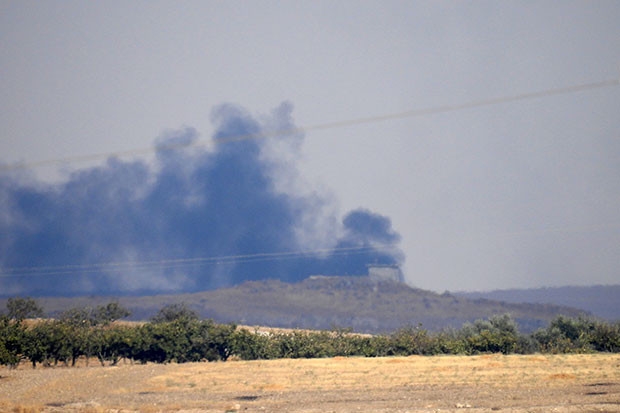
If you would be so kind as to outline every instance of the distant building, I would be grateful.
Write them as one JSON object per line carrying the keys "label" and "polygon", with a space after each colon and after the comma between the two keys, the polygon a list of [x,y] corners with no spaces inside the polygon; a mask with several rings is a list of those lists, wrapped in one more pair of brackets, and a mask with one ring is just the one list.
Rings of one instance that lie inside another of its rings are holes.
{"label": "distant building", "polygon": [[400,282],[404,282],[404,277],[398,265],[386,264],[368,264],[368,275],[370,279],[376,282],[389,281]]}

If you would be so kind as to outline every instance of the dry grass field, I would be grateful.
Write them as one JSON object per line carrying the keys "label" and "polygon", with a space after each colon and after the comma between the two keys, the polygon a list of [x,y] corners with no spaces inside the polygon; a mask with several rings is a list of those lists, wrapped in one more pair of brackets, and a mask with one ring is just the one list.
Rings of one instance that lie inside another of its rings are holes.
{"label": "dry grass field", "polygon": [[32,369],[25,365],[16,370],[0,369],[0,412],[276,412],[436,412],[440,411],[479,412],[495,411],[514,412],[620,412],[620,354],[591,354],[587,355],[502,355],[383,358],[346,358],[256,361],[235,361],[212,363],[125,365],[101,367],[93,361],[89,366]]}

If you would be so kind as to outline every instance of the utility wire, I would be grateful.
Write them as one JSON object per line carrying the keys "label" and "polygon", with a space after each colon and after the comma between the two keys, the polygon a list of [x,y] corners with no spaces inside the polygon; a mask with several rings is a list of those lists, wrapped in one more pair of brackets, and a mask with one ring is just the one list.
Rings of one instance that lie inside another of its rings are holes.
{"label": "utility wire", "polygon": [[[388,121],[392,120],[424,116],[495,105],[526,100],[616,86],[620,85],[620,79],[611,79],[597,82],[580,84],[515,95],[472,101],[459,104],[438,106],[367,117],[330,122],[302,127],[237,135],[214,139],[213,143],[220,144],[253,139],[262,139],[297,134],[311,131],[326,130]],[[204,141],[197,141],[192,143],[178,144],[156,145],[155,147],[139,148],[123,151],[97,153],[36,161],[28,161],[5,165],[0,165],[0,171],[23,169],[29,169],[57,164],[84,162],[98,160],[113,156],[117,157],[146,154],[162,150],[176,150],[188,147],[199,147],[209,145]]]}
{"label": "utility wire", "polygon": [[[176,268],[200,265],[251,262],[271,260],[298,259],[314,255],[328,254],[332,255],[359,254],[383,249],[380,247],[354,247],[350,248],[327,249],[308,251],[284,252],[221,256],[134,262],[112,262],[91,264],[56,266],[16,267],[0,269],[0,278],[26,276],[80,274],[89,273],[126,271],[130,269],[146,269],[155,267]],[[468,102],[460,104],[438,106],[395,113],[319,124],[302,127],[256,133],[238,135],[215,139],[215,143],[220,144],[251,139],[261,139],[294,134],[317,130],[325,130],[430,115],[538,98],[616,86],[620,85],[620,78],[515,95]],[[176,150],[188,147],[206,146],[208,143],[199,141],[193,143],[158,145],[153,147],[68,157],[6,165],[0,165],[0,171],[31,168],[56,164],[91,161],[113,156],[124,156],[146,154],[161,150]]]}
{"label": "utility wire", "polygon": [[172,269],[208,265],[235,264],[251,262],[281,260],[289,260],[320,257],[319,256],[329,253],[329,257],[347,255],[354,255],[391,249],[391,246],[367,246],[363,247],[348,247],[328,249],[320,249],[308,251],[300,251],[265,253],[218,256],[145,261],[108,262],[89,264],[83,264],[52,266],[16,267],[0,269],[0,278],[50,275],[89,274],[103,272],[118,272],[141,269],[160,268]]}

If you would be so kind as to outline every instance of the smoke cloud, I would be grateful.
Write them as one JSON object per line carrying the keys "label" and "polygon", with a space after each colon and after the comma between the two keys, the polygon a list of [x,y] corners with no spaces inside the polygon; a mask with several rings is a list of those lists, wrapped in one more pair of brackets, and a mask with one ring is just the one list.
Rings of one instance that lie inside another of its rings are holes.
{"label": "smoke cloud", "polygon": [[168,133],[155,143],[156,162],[124,161],[111,156],[104,165],[75,171],[60,183],[46,183],[12,172],[0,177],[0,295],[58,295],[196,291],[237,284],[244,281],[268,278],[296,281],[313,274],[365,275],[367,263],[400,264],[404,258],[398,247],[400,237],[392,228],[389,218],[365,209],[350,211],[341,219],[336,213],[335,203],[329,194],[320,194],[303,184],[294,165],[303,141],[303,135],[272,136],[267,139],[229,139],[257,135],[266,130],[290,130],[293,126],[291,104],[285,103],[259,121],[242,108],[223,104],[211,113],[215,129],[213,149],[197,146],[198,132],[190,128]]}

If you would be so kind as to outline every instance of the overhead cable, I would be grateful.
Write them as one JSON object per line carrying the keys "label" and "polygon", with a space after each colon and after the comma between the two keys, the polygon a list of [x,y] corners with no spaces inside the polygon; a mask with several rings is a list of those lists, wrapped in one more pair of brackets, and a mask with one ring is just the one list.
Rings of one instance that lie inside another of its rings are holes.
{"label": "overhead cable", "polygon": [[104,272],[123,272],[131,270],[142,270],[154,268],[160,268],[173,269],[209,265],[237,264],[262,261],[289,260],[320,257],[324,255],[329,257],[347,255],[356,255],[390,249],[394,246],[364,246],[362,247],[348,247],[302,251],[245,254],[201,257],[142,261],[106,262],[87,264],[82,264],[51,266],[16,267],[0,269],[0,278],[49,275],[90,274]]}
{"label": "overhead cable", "polygon": [[[312,131],[326,130],[382,122],[399,119],[425,116],[513,102],[603,88],[612,87],[620,85],[620,79],[611,79],[602,81],[580,84],[515,95],[491,98],[450,105],[444,105],[366,117],[324,123],[300,127],[236,135],[214,139],[214,143],[221,144],[252,139],[262,139],[297,134]],[[61,164],[94,161],[111,157],[118,157],[147,154],[162,150],[175,150],[190,147],[208,146],[208,142],[199,140],[191,143],[157,145],[153,147],[136,148],[124,151],[106,152],[35,161],[29,161],[0,165],[0,171],[20,169],[29,169],[57,164]]]}

